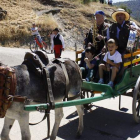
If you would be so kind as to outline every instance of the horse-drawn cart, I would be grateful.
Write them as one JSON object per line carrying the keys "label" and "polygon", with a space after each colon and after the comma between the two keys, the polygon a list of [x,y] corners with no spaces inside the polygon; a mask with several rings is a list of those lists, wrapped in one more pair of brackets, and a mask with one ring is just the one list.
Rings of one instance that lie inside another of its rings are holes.
{"label": "horse-drawn cart", "polygon": [[[82,90],[81,95],[82,99],[72,100],[65,101],[61,102],[56,102],[53,107],[55,108],[59,108],[87,104],[94,102],[99,101],[110,98],[114,98],[118,96],[119,96],[119,109],[121,109],[121,95],[131,96],[133,98],[132,107],[133,117],[136,123],[140,123],[140,76],[140,56],[139,58],[140,53],[140,49],[138,49],[139,42],[139,38],[138,38],[133,45],[133,48],[129,48],[129,53],[123,55],[123,62],[121,65],[120,71],[119,72],[115,80],[115,85],[113,88],[106,84],[103,84],[97,83],[93,81],[88,82],[83,80],[82,86],[81,88]],[[50,109],[51,104],[48,103],[46,104],[26,105],[24,109],[27,111],[36,111],[36,110],[40,111]],[[80,61],[80,58],[78,58],[78,55],[82,53],[82,51],[76,51],[76,62]],[[87,97],[85,94],[85,93],[87,93]],[[97,94],[96,95],[96,96],[93,95]],[[90,92],[90,97],[89,95]],[[84,94],[84,98],[83,97]]]}
{"label": "horse-drawn cart", "polygon": [[[132,90],[131,94],[133,98],[133,102],[132,107],[134,120],[138,123],[140,123],[140,116],[139,112],[140,108],[140,66],[139,61],[140,63],[140,58],[138,57],[134,57],[140,54],[140,50],[138,48],[138,50],[132,53],[124,55],[123,57],[128,59],[129,61],[124,63],[123,66],[126,68],[122,76],[119,77],[119,81],[121,81],[117,83],[114,88],[111,88],[109,85],[83,81],[82,90],[85,91],[89,91],[93,93],[94,94],[98,93],[98,96],[90,96],[92,97],[76,100],[61,102],[59,102],[55,103],[55,108],[65,107],[79,105],[94,102],[110,98],[112,97],[113,98],[119,96],[120,96],[119,98],[121,101],[121,95],[127,95],[126,92],[130,89]],[[48,105],[49,104],[39,104],[35,105],[29,105],[25,106],[25,110],[28,111],[33,111],[38,110],[47,109]],[[120,103],[119,101],[119,105],[120,107]],[[130,59],[133,58],[135,59]],[[99,93],[100,91],[100,95]]]}

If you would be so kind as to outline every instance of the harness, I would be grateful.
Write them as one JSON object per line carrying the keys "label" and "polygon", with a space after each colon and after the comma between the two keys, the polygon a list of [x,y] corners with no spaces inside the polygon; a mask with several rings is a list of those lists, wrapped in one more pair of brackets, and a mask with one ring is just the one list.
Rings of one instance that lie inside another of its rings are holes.
{"label": "harness", "polygon": [[[33,124],[29,124],[31,125],[35,125],[41,122],[47,118],[48,126],[48,136],[49,138],[50,130],[50,111],[51,109],[55,109],[54,97],[53,96],[52,85],[50,77],[50,74],[46,66],[49,62],[47,55],[44,52],[40,51],[36,51],[36,55],[35,53],[26,53],[23,64],[25,64],[28,68],[30,70],[35,73],[38,77],[43,78],[45,84],[46,90],[46,100],[48,107],[47,109],[39,108],[38,107],[38,111],[44,111],[45,113],[44,117],[43,118],[40,122]],[[0,118],[2,118],[5,116],[7,109],[11,106],[12,102],[22,102],[24,103],[27,99],[26,97],[22,97],[17,95],[15,95],[16,89],[16,78],[15,69],[4,65],[3,65],[1,66],[0,67]],[[81,95],[80,93],[73,97],[68,97],[68,94],[70,87],[69,83],[69,79],[66,67],[65,66],[65,60],[61,59],[54,59],[53,63],[60,65],[64,73],[66,80],[66,87],[64,101],[73,100],[80,96]],[[78,66],[75,62],[72,62],[76,64],[76,68],[79,72],[81,76],[81,82],[82,80],[82,76],[80,70]]]}
{"label": "harness", "polygon": [[14,69],[4,65],[1,65],[0,68],[0,118],[6,117],[5,116],[7,110],[11,105],[13,101],[16,102],[25,102],[26,98],[26,97],[17,96],[15,95],[16,87],[16,76],[15,71]]}
{"label": "harness", "polygon": [[[65,60],[60,58],[56,59],[55,58],[52,62],[57,64],[61,66],[62,69],[66,79],[66,85],[65,96],[63,100],[64,101],[74,100],[75,99],[80,96],[80,93],[79,93],[73,97],[69,97],[68,94],[70,88],[69,83],[69,79],[67,71],[65,65]],[[72,62],[76,64],[76,68],[79,72],[80,74],[81,80],[82,82],[82,76],[79,66],[78,67],[77,63],[75,63],[75,61]]]}
{"label": "harness", "polygon": [[[48,134],[47,138],[49,138],[50,130],[50,111],[51,109],[55,109],[54,97],[53,96],[52,85],[50,77],[50,74],[46,66],[49,62],[48,59],[46,63],[44,63],[43,59],[39,59],[41,58],[38,52],[43,53],[43,55],[42,55],[44,59],[47,59],[43,56],[44,52],[40,51],[38,51],[34,53],[30,53],[28,52],[25,56],[23,64],[26,64],[30,71],[31,70],[38,75],[36,76],[43,77],[46,89],[46,100],[48,107],[47,109],[41,108],[36,109],[41,112],[45,112],[45,114],[43,118],[40,122],[33,124],[29,124],[31,125],[35,125],[41,122],[47,118],[48,126]],[[68,93],[70,88],[69,81],[69,79],[67,71],[65,65],[65,60],[63,59],[55,59],[51,62],[60,65],[64,73],[66,80],[66,85],[65,96],[63,100],[64,101],[73,100],[80,96],[81,94],[82,93],[78,93],[76,96],[72,97],[68,97]],[[81,74],[80,70],[78,66],[75,62],[72,62],[76,64],[76,70],[77,68],[81,76]],[[81,77],[81,82],[82,80],[82,75]]]}

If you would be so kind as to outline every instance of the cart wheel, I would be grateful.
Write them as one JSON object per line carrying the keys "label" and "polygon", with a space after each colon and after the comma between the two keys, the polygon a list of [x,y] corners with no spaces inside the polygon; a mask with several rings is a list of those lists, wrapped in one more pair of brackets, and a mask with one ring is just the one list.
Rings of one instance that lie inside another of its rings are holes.
{"label": "cart wheel", "polygon": [[139,77],[136,83],[133,94],[133,100],[132,107],[133,117],[136,123],[140,123],[140,77]]}

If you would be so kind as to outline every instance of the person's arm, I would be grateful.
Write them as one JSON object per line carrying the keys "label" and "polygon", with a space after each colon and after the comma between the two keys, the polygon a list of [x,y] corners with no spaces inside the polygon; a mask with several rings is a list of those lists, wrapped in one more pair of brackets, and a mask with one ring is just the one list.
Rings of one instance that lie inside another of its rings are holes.
{"label": "person's arm", "polygon": [[96,65],[92,63],[92,65],[87,57],[86,59],[85,57],[84,61],[86,62],[88,68],[91,69]]}
{"label": "person's arm", "polygon": [[38,28],[36,26],[34,31],[33,29],[32,32],[34,32],[38,31]]}
{"label": "person's arm", "polygon": [[111,64],[109,65],[114,66],[118,68],[120,67],[120,63],[115,63],[108,59],[107,60],[107,64]]}
{"label": "person's arm", "polygon": [[62,35],[60,35],[59,38],[60,39],[62,43],[63,49],[63,51],[65,47],[64,40],[64,39]]}
{"label": "person's arm", "polygon": [[139,28],[136,24],[135,22],[131,22],[131,25],[129,25],[133,28],[138,29]]}
{"label": "person's arm", "polygon": [[[109,31],[110,24],[104,23],[105,29],[101,31],[101,34],[98,34],[97,38],[101,41],[101,40],[105,40],[106,43],[107,39],[108,38],[109,38]],[[108,36],[108,37],[107,37],[107,36]]]}
{"label": "person's arm", "polygon": [[108,52],[107,51],[104,57],[103,60],[105,63],[107,60]]}
{"label": "person's arm", "polygon": [[111,60],[107,59],[107,63],[111,65],[111,66],[115,66],[115,67],[119,68],[122,61],[122,57],[121,54],[117,54],[117,56],[115,56],[116,62],[117,63],[112,62]]}
{"label": "person's arm", "polygon": [[110,71],[110,66],[107,62],[108,54],[108,52],[107,52],[104,57],[103,60],[103,65],[104,63],[107,69],[107,71]]}

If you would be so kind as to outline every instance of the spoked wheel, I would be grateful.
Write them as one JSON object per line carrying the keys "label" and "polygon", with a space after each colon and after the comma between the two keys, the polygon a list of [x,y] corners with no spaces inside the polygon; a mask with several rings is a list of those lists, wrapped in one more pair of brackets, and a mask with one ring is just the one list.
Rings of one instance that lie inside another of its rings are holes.
{"label": "spoked wheel", "polygon": [[48,49],[47,43],[44,41],[43,40],[43,45],[44,45],[42,50],[49,54],[50,54],[47,49]]}
{"label": "spoked wheel", "polygon": [[34,52],[38,50],[38,47],[36,41],[32,41],[30,44],[30,49],[33,53]]}
{"label": "spoked wheel", "polygon": [[139,77],[136,83],[133,94],[133,100],[132,107],[133,117],[136,123],[140,123],[140,77]]}

